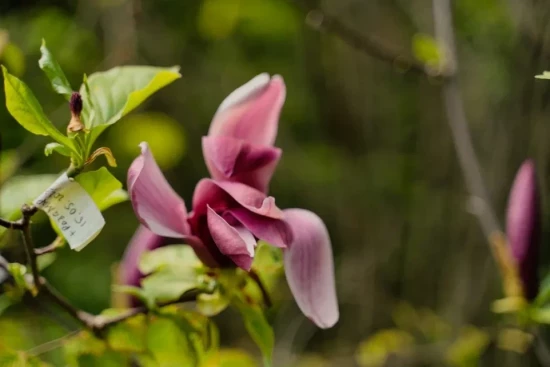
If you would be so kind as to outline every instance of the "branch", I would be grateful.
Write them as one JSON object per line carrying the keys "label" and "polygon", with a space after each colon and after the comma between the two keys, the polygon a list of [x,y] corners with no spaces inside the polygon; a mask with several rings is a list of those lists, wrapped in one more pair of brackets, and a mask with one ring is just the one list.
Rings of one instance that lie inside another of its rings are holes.
{"label": "branch", "polygon": [[62,236],[58,236],[52,243],[46,246],[39,248],[34,249],[34,252],[36,256],[38,256],[53,252],[54,252],[63,245],[64,241],[65,241],[63,237]]}
{"label": "branch", "polygon": [[31,234],[31,230],[30,226],[31,222],[31,217],[36,213],[38,209],[34,206],[29,206],[25,204],[21,209],[23,216],[21,221],[23,238],[23,243],[25,250],[28,265],[30,266],[34,282],[36,289],[39,290],[41,285],[39,272],[36,255],[34,251],[34,247]]}
{"label": "branch", "polygon": [[327,14],[321,10],[310,7],[300,0],[294,0],[293,3],[301,9],[306,15],[306,23],[313,28],[320,31],[325,31],[336,36],[353,47],[371,56],[380,60],[391,64],[398,68],[431,78],[436,77],[444,78],[448,75],[445,70],[433,70],[429,68],[423,63],[411,57],[404,55],[403,52],[396,50],[375,37],[359,33],[336,18]]}
{"label": "branch", "polygon": [[19,221],[11,221],[1,218],[0,219],[0,226],[9,229],[13,229],[20,230],[23,228],[21,222]]}
{"label": "branch", "polygon": [[436,38],[445,49],[446,60],[446,70],[450,71],[449,75],[442,87],[445,109],[453,140],[467,188],[472,196],[474,207],[474,213],[477,217],[485,236],[490,239],[495,233],[501,232],[496,215],[491,206],[490,202],[470,135],[463,103],[460,93],[456,72],[458,66],[452,21],[451,0],[433,0],[433,12]]}
{"label": "branch", "polygon": [[[95,317],[95,326],[94,324],[96,330],[103,330],[115,324],[126,320],[137,315],[149,313],[151,310],[144,306],[140,306],[138,307],[130,308],[125,312],[115,316],[107,317],[100,315]],[[213,293],[196,288],[190,290],[186,292],[179,298],[175,300],[167,302],[160,303],[156,306],[161,307],[181,303],[191,302],[195,301],[200,294]]]}

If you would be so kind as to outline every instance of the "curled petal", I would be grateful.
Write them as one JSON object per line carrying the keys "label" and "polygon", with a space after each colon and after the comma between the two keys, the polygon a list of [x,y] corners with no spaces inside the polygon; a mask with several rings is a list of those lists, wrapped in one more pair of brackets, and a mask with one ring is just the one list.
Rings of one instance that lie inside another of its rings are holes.
{"label": "curled petal", "polygon": [[292,232],[290,226],[283,220],[264,217],[251,212],[243,208],[229,209],[228,212],[251,232],[256,237],[276,247],[285,248],[292,242]]}
{"label": "curled petal", "polygon": [[179,238],[189,234],[189,227],[187,223],[187,212],[184,201],[175,192],[166,180],[150,151],[148,144],[144,142],[140,144],[141,150],[141,155],[135,159],[128,171],[128,189],[134,210],[137,216],[143,224],[156,234],[161,236]]}
{"label": "curled petal", "polygon": [[257,76],[233,92],[223,101],[215,115],[209,130],[209,136],[225,136],[240,139],[260,145],[273,145],[276,137],[280,112],[285,99],[286,89],[282,77],[275,75],[270,79],[268,74],[264,73]]}
{"label": "curled petal", "polygon": [[285,211],[285,219],[291,226],[293,233],[293,242],[285,252],[284,259],[286,276],[290,288],[298,305],[304,314],[321,328],[330,328],[339,320],[339,312],[335,287],[334,272],[331,244],[327,229],[321,219],[312,212],[301,209],[290,209]]}
{"label": "curled petal", "polygon": [[242,140],[221,136],[209,136],[203,138],[203,152],[207,166],[213,179],[218,180],[227,180],[240,182],[257,189],[263,192],[267,191],[267,187],[276,167],[281,155],[281,149],[267,146],[260,146],[249,143]]}
{"label": "curled petal", "polygon": [[215,212],[212,208],[208,206],[208,215],[207,213],[208,226],[211,236],[221,252],[232,259],[236,265],[246,270],[250,270],[254,254],[254,249],[256,242],[252,234],[247,229],[240,225],[232,226],[223,218]]}
{"label": "curled petal", "polygon": [[209,179],[202,179],[196,186],[193,198],[193,210],[199,215],[206,212],[206,204],[217,210],[221,210],[229,207],[232,200],[241,206],[250,211],[259,215],[276,219],[281,219],[283,215],[282,211],[275,205],[275,199],[253,188],[238,182],[216,181]]}
{"label": "curled petal", "polygon": [[531,299],[535,298],[538,292],[539,285],[538,270],[538,264],[540,232],[540,213],[538,189],[534,162],[530,160],[526,160],[522,165],[518,171],[509,196],[507,214],[506,229],[512,255],[516,261],[519,269],[519,274],[523,285],[526,298]]}

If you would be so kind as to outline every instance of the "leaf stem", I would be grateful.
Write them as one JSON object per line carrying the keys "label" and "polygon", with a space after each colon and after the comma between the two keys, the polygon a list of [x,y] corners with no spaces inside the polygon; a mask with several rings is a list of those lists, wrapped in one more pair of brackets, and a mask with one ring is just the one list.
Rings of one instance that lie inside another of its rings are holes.
{"label": "leaf stem", "polygon": [[271,298],[267,289],[261,279],[259,275],[255,270],[251,270],[249,273],[250,278],[255,281],[261,292],[265,305],[268,309],[272,307],[272,303]]}

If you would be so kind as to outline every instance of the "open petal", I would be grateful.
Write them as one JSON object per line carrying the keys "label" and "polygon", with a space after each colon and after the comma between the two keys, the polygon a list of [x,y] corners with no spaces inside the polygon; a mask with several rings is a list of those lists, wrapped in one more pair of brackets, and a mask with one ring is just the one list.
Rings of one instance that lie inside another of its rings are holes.
{"label": "open petal", "polygon": [[251,232],[256,237],[276,247],[285,248],[292,242],[292,231],[288,223],[283,220],[264,217],[251,212],[243,208],[229,209],[228,212]]}
{"label": "open petal", "polygon": [[189,228],[187,222],[187,211],[183,200],[175,192],[166,180],[150,151],[148,144],[144,142],[140,144],[141,150],[141,155],[135,159],[128,171],[128,189],[134,210],[137,216],[143,224],[156,234],[161,236],[178,238],[189,234]]}
{"label": "open petal", "polygon": [[290,224],[294,237],[292,243],[285,252],[284,259],[286,276],[290,288],[299,307],[305,315],[321,328],[330,328],[339,320],[339,312],[335,287],[333,259],[330,239],[326,228],[322,220],[312,212],[301,209],[290,209],[285,211],[285,220]]}
{"label": "open petal", "polygon": [[209,179],[202,179],[196,186],[193,198],[193,210],[200,214],[206,212],[206,204],[210,205],[214,209],[219,210],[227,208],[230,200],[234,200],[238,204],[248,210],[259,215],[277,219],[283,218],[283,213],[275,204],[275,198],[266,195],[260,191],[238,182],[216,181]]}
{"label": "open petal", "polygon": [[281,150],[277,148],[252,144],[235,138],[220,136],[208,136],[203,138],[203,152],[207,166],[213,179],[218,180],[227,180],[240,182],[264,192],[265,192],[281,155]]}
{"label": "open petal", "polygon": [[253,235],[247,229],[242,226],[232,226],[223,218],[215,212],[212,208],[208,206],[208,215],[207,213],[208,226],[211,236],[221,252],[232,259],[236,265],[246,270],[250,270],[254,254],[254,249],[256,242]]}
{"label": "open petal", "polygon": [[240,139],[260,145],[273,145],[276,137],[280,112],[285,99],[286,89],[282,77],[276,75],[269,79],[268,73],[259,75],[233,92],[223,101],[215,115],[209,130],[209,135],[216,136],[225,136]]}

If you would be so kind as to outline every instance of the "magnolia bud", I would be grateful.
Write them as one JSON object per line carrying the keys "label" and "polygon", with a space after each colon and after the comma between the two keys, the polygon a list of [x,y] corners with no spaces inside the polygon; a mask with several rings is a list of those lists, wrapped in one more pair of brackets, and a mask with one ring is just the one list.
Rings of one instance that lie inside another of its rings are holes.
{"label": "magnolia bud", "polygon": [[512,256],[515,260],[523,287],[524,295],[528,300],[532,300],[537,296],[539,285],[538,268],[538,264],[540,233],[540,213],[539,198],[534,161],[530,160],[526,160],[521,166],[516,175],[509,197],[506,222],[506,230]]}
{"label": "magnolia bud", "polygon": [[84,124],[80,121],[80,116],[83,106],[82,99],[80,93],[74,92],[71,96],[69,104],[71,112],[71,119],[67,128],[68,132],[73,132],[71,133],[82,131],[84,128]]}

